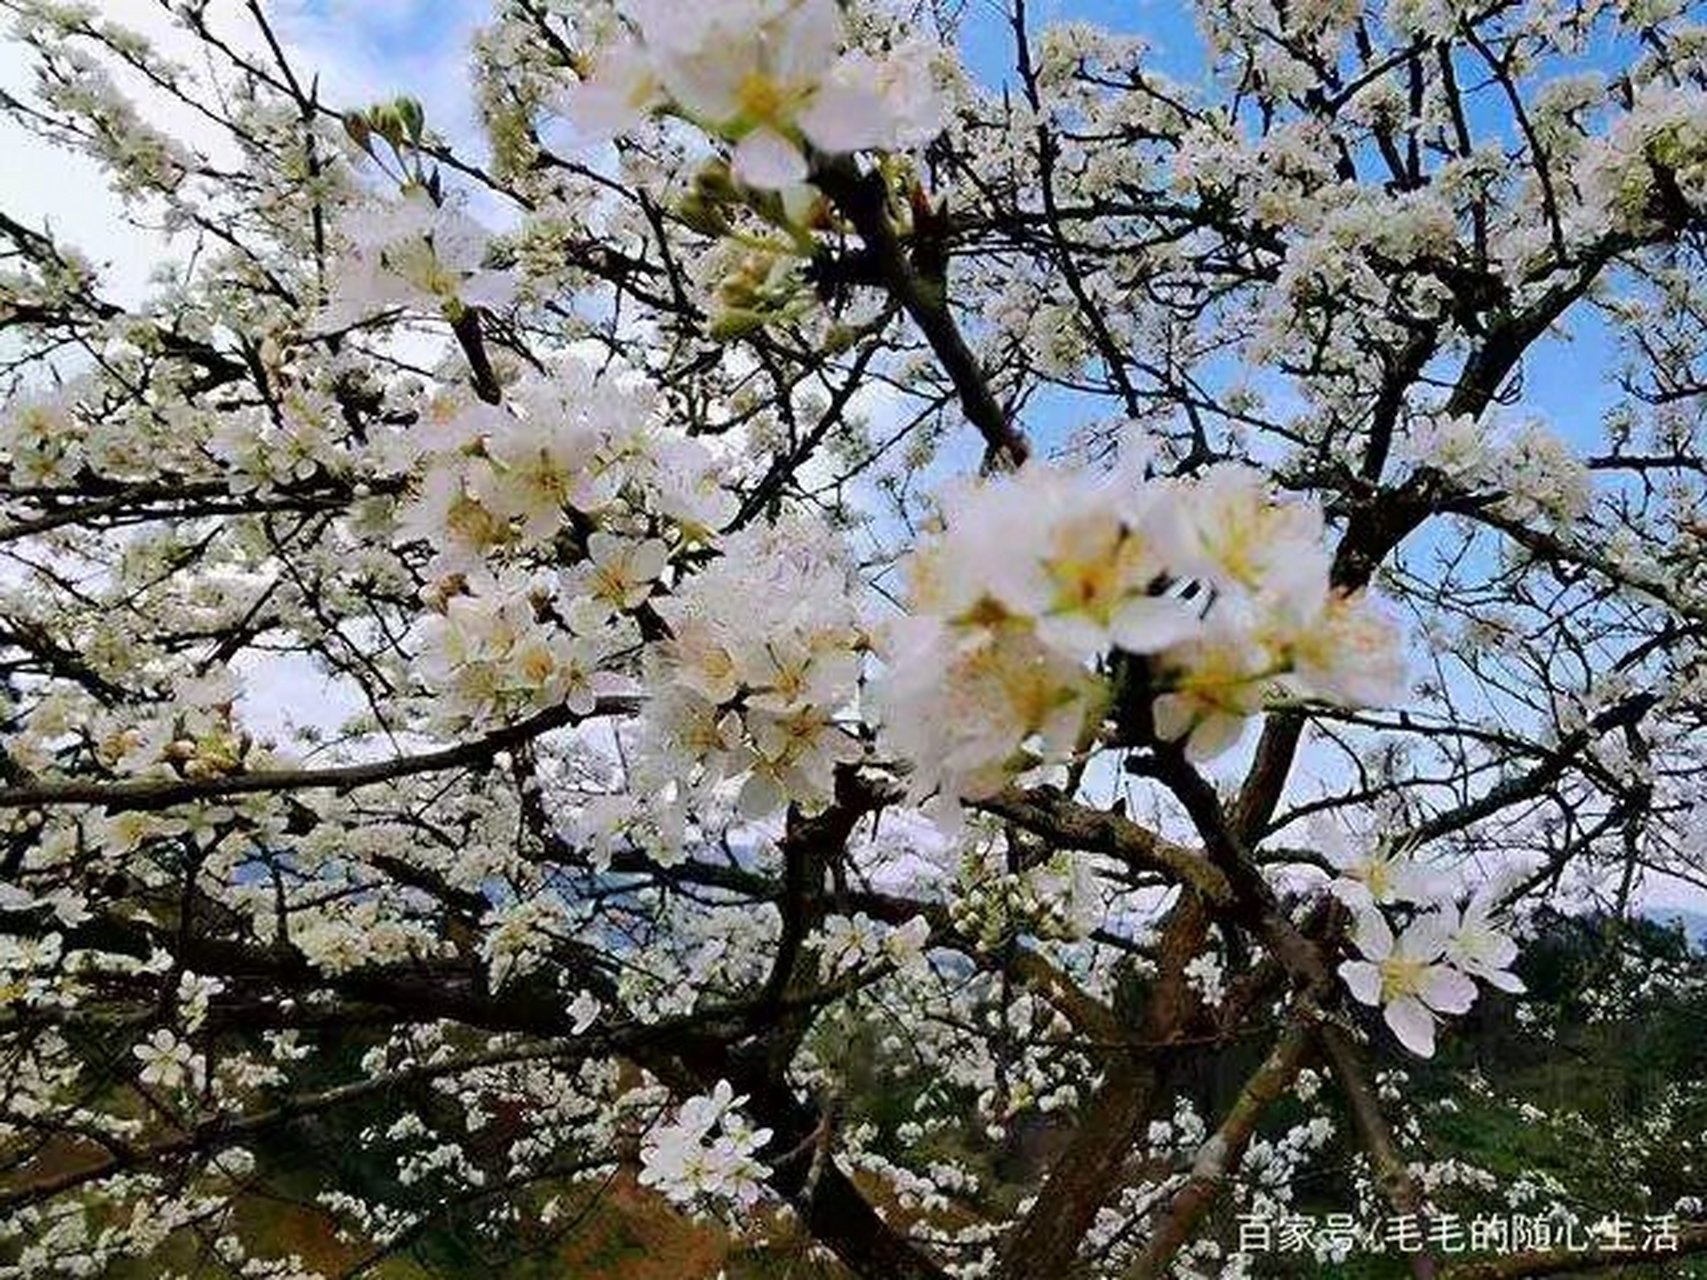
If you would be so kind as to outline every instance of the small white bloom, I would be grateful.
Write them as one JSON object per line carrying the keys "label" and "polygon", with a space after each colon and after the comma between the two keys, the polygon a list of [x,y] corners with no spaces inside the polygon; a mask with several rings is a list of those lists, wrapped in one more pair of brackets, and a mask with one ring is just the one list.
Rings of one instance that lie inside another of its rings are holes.
{"label": "small white bloom", "polygon": [[1448,907],[1443,909],[1446,932],[1445,953],[1448,959],[1461,970],[1499,989],[1513,993],[1523,993],[1526,985],[1509,969],[1518,954],[1517,944],[1510,936],[1493,925],[1492,921],[1502,881],[1493,881],[1483,886],[1471,899],[1460,914]]}
{"label": "small white bloom", "polygon": [[788,192],[806,182],[809,172],[803,143],[827,153],[910,146],[928,138],[939,126],[943,109],[933,82],[930,46],[909,41],[880,58],[845,48],[844,24],[836,0],[721,0],[714,4],[684,6],[675,0],[629,0],[624,7],[641,39],[617,41],[596,55],[590,75],[565,96],[565,112],[587,139],[609,137],[631,129],[653,111],[668,107],[734,144],[730,169],[737,180],[751,187]]}
{"label": "small white bloom", "polygon": [[1356,842],[1338,823],[1319,815],[1309,823],[1312,844],[1340,873],[1329,885],[1329,891],[1354,911],[1361,914],[1376,906],[1384,906],[1402,902],[1431,903],[1439,896],[1437,880],[1410,858],[1395,855],[1391,849],[1372,839]]}
{"label": "small white bloom", "polygon": [[164,1027],[153,1032],[148,1040],[133,1047],[132,1053],[143,1064],[138,1076],[142,1083],[173,1090],[188,1081],[199,1085],[203,1072],[202,1061],[189,1044],[179,1041],[173,1032]]}
{"label": "small white bloom", "polygon": [[725,1200],[749,1208],[756,1200],[769,1169],[754,1157],[771,1139],[771,1130],[750,1128],[737,1110],[746,1099],[735,1095],[727,1080],[719,1080],[712,1093],[684,1101],[671,1123],[653,1129],[642,1142],[640,1183],[655,1188],[676,1204],[689,1208],[705,1200]]}
{"label": "small white bloom", "polygon": [[1207,470],[1180,498],[1186,526],[1178,559],[1180,571],[1234,596],[1261,597],[1297,608],[1307,616],[1326,597],[1330,563],[1321,510],[1314,502],[1276,500],[1262,472],[1236,464],[1223,464]]}
{"label": "small white bloom", "polygon": [[571,1029],[573,1034],[579,1035],[590,1027],[602,1012],[602,1003],[588,991],[584,990],[578,993],[568,1010],[572,1021]]}
{"label": "small white bloom", "polygon": [[1474,982],[1449,965],[1438,963],[1446,948],[1446,930],[1438,916],[1427,915],[1413,922],[1396,940],[1384,917],[1376,910],[1360,915],[1353,938],[1365,959],[1344,961],[1338,972],[1355,998],[1367,1005],[1381,1005],[1386,1023],[1404,1046],[1423,1058],[1433,1056],[1436,1015],[1466,1013],[1477,996]]}
{"label": "small white bloom", "polygon": [[335,328],[353,324],[391,307],[424,310],[449,315],[463,306],[503,307],[514,298],[515,282],[512,273],[483,266],[490,237],[475,221],[452,207],[435,204],[427,192],[416,187],[393,203],[376,206],[347,218],[341,228],[349,243],[349,251],[333,276],[333,295],[323,315],[323,322]]}
{"label": "small white bloom", "polygon": [[1198,761],[1211,759],[1236,745],[1250,717],[1262,708],[1274,677],[1273,658],[1244,631],[1218,621],[1198,637],[1164,651],[1157,659],[1166,691],[1155,698],[1152,711],[1156,735],[1163,740],[1184,740],[1187,755]]}
{"label": "small white bloom", "polygon": [[662,541],[650,538],[635,540],[599,531],[588,538],[588,560],[564,572],[561,593],[566,600],[585,598],[596,603],[607,615],[631,611],[647,600],[668,563],[669,549]]}

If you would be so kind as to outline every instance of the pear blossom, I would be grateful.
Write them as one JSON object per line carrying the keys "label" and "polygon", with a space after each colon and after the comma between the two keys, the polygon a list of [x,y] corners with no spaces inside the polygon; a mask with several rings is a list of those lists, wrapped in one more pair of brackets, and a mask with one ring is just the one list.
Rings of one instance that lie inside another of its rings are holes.
{"label": "pear blossom", "polygon": [[1413,860],[1390,845],[1374,839],[1354,841],[1341,825],[1322,818],[1309,824],[1312,843],[1339,873],[1329,884],[1329,892],[1360,916],[1376,907],[1405,903],[1433,903],[1439,896],[1437,880]]}
{"label": "pear blossom", "polygon": [[741,713],[710,701],[691,688],[666,687],[654,694],[648,705],[645,729],[638,748],[644,761],[654,763],[659,777],[671,777],[684,763],[696,772],[701,783],[708,786],[745,773],[757,756],[747,740]]}
{"label": "pear blossom", "polygon": [[1506,992],[1521,993],[1526,989],[1524,983],[1510,968],[1518,953],[1516,941],[1492,922],[1504,884],[1497,878],[1486,883],[1473,895],[1460,914],[1449,905],[1441,908],[1446,935],[1445,954],[1448,960],[1461,971]]}
{"label": "pear blossom", "polygon": [[1237,742],[1250,718],[1262,707],[1277,672],[1272,656],[1248,632],[1219,622],[1201,635],[1163,651],[1156,660],[1163,677],[1162,690],[1151,705],[1156,736],[1167,741],[1180,741],[1191,758],[1204,761],[1224,752]]}
{"label": "pear blossom", "polygon": [[436,203],[424,189],[414,186],[393,202],[378,204],[346,219],[341,227],[350,252],[333,278],[333,293],[321,319],[329,327],[345,327],[389,308],[423,309],[454,319],[465,307],[503,308],[515,297],[515,280],[510,272],[485,266],[490,236],[476,221],[449,205]]}
{"label": "pear blossom", "polygon": [[590,75],[565,97],[565,111],[588,140],[627,132],[653,111],[666,106],[735,143],[730,169],[737,180],[757,189],[782,190],[806,182],[809,172],[804,145],[829,153],[910,146],[934,133],[940,117],[926,46],[911,41],[879,59],[860,50],[847,50],[841,12],[834,0],[747,0],[685,8],[668,0],[629,0],[624,9],[640,38],[617,40],[594,54]]}
{"label": "pear blossom", "polygon": [[851,917],[838,915],[829,916],[824,921],[814,943],[821,957],[827,975],[833,977],[859,968],[881,949],[883,931],[869,916],[862,912]]}
{"label": "pear blossom", "polygon": [[417,490],[400,514],[396,532],[400,541],[424,541],[435,547],[434,568],[444,574],[473,571],[487,564],[489,555],[512,540],[514,534],[508,520],[482,503],[472,490],[466,468],[459,462],[444,460],[433,463],[422,477]]}
{"label": "pear blossom", "polygon": [[1434,415],[1413,423],[1402,442],[1401,454],[1414,463],[1439,471],[1456,481],[1474,483],[1489,473],[1493,455],[1492,443],[1486,430],[1470,414],[1453,417]]}
{"label": "pear blossom", "polygon": [[607,42],[593,53],[590,70],[579,80],[565,87],[559,97],[564,115],[573,120],[580,137],[586,141],[607,141],[634,130],[665,101],[649,50],[636,39],[620,38]]}
{"label": "pear blossom", "polygon": [[820,523],[802,520],[774,528],[755,526],[723,540],[722,555],[654,604],[672,635],[649,654],[649,681],[659,691],[647,713],[643,734],[653,776],[684,781],[701,790],[740,775],[742,812],[757,818],[793,801],[815,811],[832,796],[835,766],[858,759],[864,751],[840,719],[856,692],[864,633],[848,593],[848,567],[843,549]]}
{"label": "pear blossom", "polygon": [[800,127],[815,147],[828,152],[905,148],[924,144],[942,127],[944,103],[934,83],[932,62],[942,52],[933,44],[917,37],[896,41],[878,58],[856,48],[845,53],[830,70],[801,114]]}
{"label": "pear blossom", "polygon": [[564,572],[559,594],[569,600],[585,597],[607,616],[634,610],[651,595],[668,562],[669,547],[656,538],[631,539],[600,531],[590,535],[587,545],[588,559]]}
{"label": "pear blossom", "polygon": [[1520,518],[1542,517],[1557,525],[1569,525],[1582,518],[1593,499],[1588,469],[1572,447],[1538,421],[1526,421],[1514,432],[1495,462],[1493,480],[1506,494],[1501,507]]}
{"label": "pear blossom", "polygon": [[443,694],[446,714],[469,721],[502,720],[517,713],[563,704],[575,715],[589,715],[601,698],[626,692],[630,681],[605,664],[638,641],[619,627],[600,624],[599,629],[578,634],[546,625],[538,616],[533,589],[520,592],[501,579],[486,593],[456,595],[422,625],[418,671]]}
{"label": "pear blossom", "polygon": [[825,707],[804,704],[784,714],[756,712],[747,721],[754,749],[753,767],[741,794],[742,811],[756,817],[774,811],[790,798],[810,809],[821,808],[833,795],[835,766],[861,759],[864,749]]}
{"label": "pear blossom", "polygon": [[1284,683],[1302,694],[1347,706],[1380,706],[1400,700],[1404,690],[1406,667],[1398,630],[1366,592],[1350,596],[1335,592],[1315,599],[1299,614],[1295,606],[1276,608],[1266,638],[1289,668]]}
{"label": "pear blossom", "polygon": [[698,439],[678,437],[652,442],[646,481],[652,488],[657,514],[675,523],[685,541],[707,543],[735,517],[739,504],[724,483],[725,468],[714,453]]}
{"label": "pear blossom", "polygon": [[[27,975],[51,969],[59,962],[63,951],[63,935],[57,929],[38,938],[11,934],[0,935],[0,972]],[[7,885],[9,898],[13,895],[27,899],[26,905],[34,905],[34,900]],[[8,902],[6,909],[13,910],[19,909],[15,899]]]}
{"label": "pear blossom", "polygon": [[638,643],[638,635],[631,629],[611,624],[589,634],[583,631],[550,647],[551,669],[547,677],[552,692],[573,715],[584,717],[592,715],[601,699],[618,697],[631,692],[633,681],[613,667],[619,654]]}
{"label": "pear blossom", "polygon": [[836,707],[845,702],[860,673],[859,657],[852,650],[833,645],[815,644],[807,636],[783,634],[759,649],[739,647],[734,664],[742,684],[752,692],[747,704],[756,710],[782,714],[799,705]]}
{"label": "pear blossom", "polygon": [[1276,602],[1317,602],[1326,593],[1329,561],[1321,509],[1310,501],[1273,499],[1261,471],[1234,464],[1222,464],[1209,469],[1179,501],[1184,524],[1177,564],[1179,572],[1206,582],[1216,590],[1246,597],[1263,597]]}
{"label": "pear blossom", "polygon": [[530,972],[548,955],[554,939],[563,931],[565,923],[562,907],[549,899],[535,898],[515,901],[489,912],[482,923],[486,931],[481,944],[481,953],[488,965],[488,979],[491,989],[496,992],[509,982]]}
{"label": "pear blossom", "polygon": [[[672,636],[660,647],[659,652],[668,665],[670,679],[711,705],[723,704],[734,698],[741,685],[735,655],[741,648],[739,633],[720,618],[684,605],[678,600],[665,600],[657,606],[671,624]],[[764,687],[773,687],[767,680]]]}
{"label": "pear blossom", "polygon": [[832,977],[857,970],[873,961],[886,960],[899,968],[917,965],[922,959],[930,931],[929,922],[921,915],[914,916],[896,928],[874,921],[863,911],[851,916],[832,915],[826,918],[813,943],[822,957],[827,974]]}
{"label": "pear blossom", "polygon": [[1475,983],[1456,968],[1441,962],[1447,946],[1447,931],[1439,917],[1431,914],[1418,917],[1396,938],[1380,911],[1372,910],[1359,915],[1353,938],[1364,958],[1341,962],[1338,973],[1354,997],[1364,1004],[1381,1006],[1386,1023],[1405,1048],[1424,1058],[1433,1056],[1437,1015],[1466,1013],[1476,999]]}
{"label": "pear blossom", "polygon": [[771,1130],[751,1128],[738,1112],[747,1099],[736,1095],[727,1080],[719,1080],[709,1094],[693,1097],[681,1104],[672,1122],[653,1128],[643,1139],[639,1182],[660,1192],[673,1202],[690,1208],[708,1200],[723,1200],[745,1208],[756,1202],[769,1169],[755,1157],[771,1139]]}
{"label": "pear blossom", "polygon": [[1306,503],[1277,501],[1254,469],[1225,465],[1194,481],[1146,481],[1129,449],[1106,478],[1031,462],[1016,475],[958,486],[942,500],[942,529],[907,558],[910,616],[888,625],[887,672],[875,691],[885,744],[915,764],[914,792],[978,798],[997,787],[1025,751],[1058,760],[1077,749],[1108,689],[1087,666],[1114,648],[1147,657],[1156,693],[1151,710],[1156,737],[1179,742],[1193,759],[1209,759],[1234,746],[1249,718],[1287,687],[1341,703],[1379,702],[1397,692],[1401,670],[1395,628],[1363,598],[1331,593],[1320,510]]}
{"label": "pear blossom", "polygon": [[485,441],[485,454],[491,465],[471,471],[469,490],[483,508],[504,519],[520,520],[520,533],[528,542],[538,543],[553,537],[565,524],[567,510],[594,513],[607,504],[612,496],[609,480],[595,471],[595,454],[604,441],[589,424],[558,418],[508,420]]}
{"label": "pear blossom", "polygon": [[1013,770],[1012,758],[1029,742],[1047,757],[1060,758],[1072,752],[1094,703],[1093,681],[1080,663],[1062,656],[1017,627],[972,630],[964,634],[931,618],[897,620],[888,630],[884,654],[891,670],[875,692],[873,708],[880,720],[879,747],[913,763],[909,790],[921,801],[938,790],[955,797],[980,798],[998,791]]}
{"label": "pear blossom", "polygon": [[[951,528],[978,527],[995,553],[990,569],[991,594],[1015,612],[1037,616],[1040,639],[1066,653],[1088,658],[1113,644],[1134,653],[1151,653],[1187,638],[1198,629],[1198,612],[1176,596],[1151,591],[1179,560],[1179,507],[1158,487],[1130,488],[1125,470],[1106,478],[1045,468],[1028,468],[1011,486],[984,486],[978,504],[949,509]],[[1038,545],[1026,554],[1002,554],[997,530],[1008,529],[1012,511],[1023,507],[1038,529]]]}
{"label": "pear blossom", "polygon": [[159,1028],[144,1042],[133,1047],[132,1054],[143,1064],[138,1076],[142,1083],[174,1090],[186,1083],[199,1083],[203,1073],[202,1061],[189,1044],[179,1040],[170,1029]]}
{"label": "pear blossom", "polygon": [[583,803],[572,825],[578,838],[590,844],[596,868],[606,869],[619,842],[626,841],[664,868],[679,865],[686,860],[689,816],[685,796],[678,790],[663,785],[636,794],[628,793],[594,796]]}
{"label": "pear blossom", "polygon": [[887,933],[882,942],[883,955],[897,967],[904,968],[918,964],[923,960],[930,935],[930,923],[923,915],[915,915],[899,926]]}

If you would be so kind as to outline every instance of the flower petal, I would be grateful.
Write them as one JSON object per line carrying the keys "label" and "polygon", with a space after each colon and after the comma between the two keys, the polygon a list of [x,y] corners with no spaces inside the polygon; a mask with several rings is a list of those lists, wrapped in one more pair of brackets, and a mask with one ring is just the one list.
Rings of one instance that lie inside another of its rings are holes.
{"label": "flower petal", "polygon": [[795,144],[774,130],[762,128],[748,133],[737,146],[732,159],[732,174],[740,182],[755,189],[780,190],[805,181],[809,175],[805,157]]}
{"label": "flower petal", "polygon": [[1154,653],[1191,638],[1203,628],[1200,618],[1185,602],[1174,597],[1140,596],[1122,604],[1111,620],[1110,632],[1113,640],[1121,649],[1140,654]]}
{"label": "flower petal", "polygon": [[1524,982],[1516,975],[1508,970],[1490,968],[1481,972],[1480,976],[1491,985],[1501,990],[1516,994],[1525,992],[1527,988]]}
{"label": "flower petal", "polygon": [[1417,993],[1425,1003],[1438,1012],[1452,1014],[1467,1012],[1476,999],[1477,991],[1474,981],[1457,970],[1445,965],[1434,965],[1424,970],[1419,979]]}
{"label": "flower petal", "polygon": [[1347,960],[1340,965],[1338,971],[1341,978],[1356,999],[1367,1005],[1378,1005],[1382,984],[1381,975],[1377,966],[1366,961]]}
{"label": "flower petal", "polygon": [[739,812],[745,817],[756,819],[773,814],[786,803],[787,797],[777,780],[773,776],[753,771],[742,786],[738,799]]}
{"label": "flower petal", "polygon": [[809,104],[798,113],[797,122],[802,131],[819,150],[834,153],[851,152],[880,146],[886,139],[887,107],[879,94],[849,78],[837,77],[822,84]]}
{"label": "flower petal", "polygon": [[1408,960],[1427,962],[1435,960],[1444,953],[1453,925],[1452,919],[1444,912],[1432,912],[1416,918],[1398,939],[1395,945],[1396,952]]}
{"label": "flower petal", "polygon": [[1360,881],[1342,877],[1331,882],[1328,887],[1330,893],[1355,913],[1367,913],[1374,909],[1374,899],[1367,885]]}
{"label": "flower petal", "polygon": [[1394,947],[1394,936],[1383,915],[1377,910],[1370,910],[1358,915],[1353,932],[1353,939],[1366,958],[1378,962],[1386,959],[1392,954]]}
{"label": "flower petal", "polygon": [[1412,1052],[1421,1057],[1428,1058],[1434,1055],[1435,1025],[1433,1016],[1421,1001],[1411,996],[1403,996],[1387,1005],[1384,1011],[1384,1019],[1399,1041]]}

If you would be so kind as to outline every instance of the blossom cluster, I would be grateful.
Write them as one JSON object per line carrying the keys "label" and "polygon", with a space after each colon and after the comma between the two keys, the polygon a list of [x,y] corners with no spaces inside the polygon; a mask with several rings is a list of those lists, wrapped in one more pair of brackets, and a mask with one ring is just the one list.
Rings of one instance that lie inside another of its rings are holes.
{"label": "blossom cluster", "polygon": [[1128,464],[1107,475],[1033,463],[1012,476],[965,485],[943,499],[941,531],[908,556],[908,615],[891,622],[884,643],[889,669],[877,694],[884,748],[914,765],[913,794],[954,800],[989,796],[1031,758],[1059,762],[1087,744],[1115,691],[1106,658],[1113,649],[1148,661],[1155,735],[1209,759],[1234,744],[1248,718],[1274,697],[1315,698],[1356,705],[1394,696],[1404,679],[1398,633],[1366,595],[1348,596],[1333,590],[1321,511],[1312,503],[1276,498],[1259,472],[1236,465],[1217,466],[1190,480],[1148,479]]}
{"label": "blossom cluster", "polygon": [[[703,546],[734,512],[711,452],[697,441],[663,431],[654,400],[612,376],[597,376],[581,361],[566,359],[549,374],[528,379],[499,407],[452,403],[434,428],[412,442],[419,479],[398,524],[399,539],[424,541],[436,550],[429,568],[443,585],[439,611],[422,626],[419,671],[441,695],[444,717],[472,723],[563,705],[578,717],[591,713],[599,699],[631,688],[623,673],[642,641],[636,615],[664,584],[671,558],[689,547]],[[560,570],[547,567],[557,544],[564,538],[569,565]]]}
{"label": "blossom cluster", "polygon": [[1106,904],[1094,871],[1086,859],[1060,854],[1021,870],[1009,869],[1011,851],[1002,839],[971,840],[958,866],[949,915],[957,931],[994,950],[1020,934],[1040,939],[1076,939],[1090,933]]}
{"label": "blossom cluster", "polygon": [[711,1093],[689,1099],[680,1106],[671,1122],[653,1128],[644,1139],[641,1152],[640,1183],[654,1188],[678,1205],[697,1208],[707,1201],[722,1201],[745,1207],[756,1202],[769,1169],[755,1156],[771,1139],[771,1130],[750,1128],[738,1109],[747,1099],[736,1095],[727,1080],[719,1080]]}
{"label": "blossom cluster", "polygon": [[429,406],[430,422],[398,443],[422,474],[414,501],[403,515],[402,535],[427,539],[439,553],[433,569],[444,575],[484,571],[489,560],[514,551],[545,547],[576,523],[637,529],[648,515],[670,522],[684,538],[702,538],[734,514],[730,498],[719,486],[715,460],[702,443],[665,430],[656,396],[614,373],[600,374],[582,359],[566,356],[545,372],[528,377],[507,391],[503,408],[451,399]]}
{"label": "blossom cluster", "polygon": [[455,205],[434,199],[425,188],[412,184],[395,200],[373,203],[345,217],[339,224],[346,244],[320,324],[339,329],[365,321],[376,314],[393,309],[432,314],[455,321],[467,307],[503,308],[515,298],[516,282],[512,273],[487,264],[491,238],[486,229]]}
{"label": "blossom cluster", "polygon": [[857,584],[840,542],[822,522],[803,517],[768,525],[752,525],[722,540],[720,557],[682,582],[657,608],[671,636],[648,654],[647,686],[653,693],[644,715],[644,789],[671,780],[693,792],[741,777],[740,808],[750,817],[772,812],[787,800],[817,809],[831,797],[835,766],[861,756],[860,743],[838,717],[850,709],[856,695],[865,635],[860,622]]}
{"label": "blossom cluster", "polygon": [[[1385,1022],[1404,1046],[1422,1057],[1432,1056],[1438,1017],[1466,1013],[1477,998],[1476,979],[1505,992],[1522,992],[1523,982],[1509,970],[1519,951],[1515,942],[1495,921],[1506,878],[1485,881],[1459,910],[1456,888],[1412,859],[1386,846],[1357,852],[1340,834],[1317,826],[1318,843],[1337,873],[1328,890],[1356,913],[1353,940],[1361,957],[1342,962],[1338,972],[1356,1000],[1382,1009]],[[1410,922],[1396,935],[1383,910],[1409,908]]]}
{"label": "blossom cluster", "polygon": [[826,918],[814,942],[829,978],[857,972],[871,964],[888,963],[901,970],[919,964],[923,959],[929,936],[929,922],[918,914],[901,926],[891,927],[872,920],[865,912],[859,912],[852,916],[833,915]]}
{"label": "blossom cluster", "polygon": [[547,375],[524,380],[499,407],[457,402],[432,409],[433,423],[413,441],[415,484],[398,521],[397,538],[431,545],[432,611],[418,629],[416,672],[434,692],[435,715],[452,725],[500,722],[552,707],[586,718],[606,699],[645,692],[629,788],[589,807],[590,827],[603,833],[646,824],[679,832],[689,800],[706,801],[725,784],[737,789],[743,813],[763,817],[788,802],[819,808],[832,794],[835,767],[862,754],[851,725],[866,641],[857,578],[839,537],[820,521],[799,516],[722,533],[736,514],[714,454],[701,442],[665,430],[657,403],[612,376],[567,359]]}
{"label": "blossom cluster", "polygon": [[1510,426],[1482,422],[1467,414],[1454,418],[1438,415],[1419,421],[1406,440],[1406,453],[1420,465],[1434,468],[1459,485],[1493,488],[1499,493],[1498,509],[1516,519],[1530,520],[1541,518],[1564,527],[1582,518],[1590,508],[1593,493],[1588,470],[1572,448],[1537,420]]}
{"label": "blossom cluster", "polygon": [[831,154],[906,148],[928,139],[940,126],[941,108],[931,76],[931,46],[905,41],[876,57],[848,44],[840,6],[833,0],[740,0],[686,7],[671,0],[629,0],[621,7],[632,32],[595,51],[588,76],[567,91],[566,112],[587,139],[631,133],[647,116],[662,110],[682,117],[732,145],[731,172],[742,184],[765,191],[798,188],[809,179],[808,149]]}

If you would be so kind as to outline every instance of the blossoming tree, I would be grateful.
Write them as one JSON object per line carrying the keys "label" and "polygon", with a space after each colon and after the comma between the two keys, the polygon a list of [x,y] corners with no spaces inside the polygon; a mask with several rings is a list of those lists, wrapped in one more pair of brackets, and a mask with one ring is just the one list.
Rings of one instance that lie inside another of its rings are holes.
{"label": "blossoming tree", "polygon": [[[293,1125],[347,1126],[395,1169],[391,1198],[317,1165],[308,1198],[344,1230],[361,1275],[454,1213],[497,1235],[567,1229],[623,1168],[685,1210],[812,1242],[862,1278],[1232,1275],[1224,1214],[1286,1204],[1288,1171],[1345,1120],[1370,1204],[1428,1221],[1435,1182],[1376,1064],[1427,1054],[1489,990],[1511,992],[1525,906],[1562,889],[1630,905],[1653,874],[1707,885],[1699,844],[1707,306],[1707,28],[1682,0],[1201,0],[1201,82],[1159,74],[1142,38],[1005,12],[1010,64],[999,85],[957,61],[956,8],[805,0],[500,0],[473,53],[484,144],[454,147],[408,96],[377,107],[328,101],[256,1],[169,0],[170,55],[87,4],[5,0],[37,83],[0,103],[22,125],[102,163],[137,222],[170,234],[149,298],[123,305],[54,229],[0,214],[3,770],[0,858],[0,1246],[20,1274],[94,1274],[119,1258],[265,1277],[315,1273],[245,1233],[244,1198],[288,1194],[266,1152]],[[992,1142],[1043,1117],[1055,1139],[1040,1179],[1016,1201],[932,1153],[931,1135],[967,1126]],[[1604,356],[1607,414],[1548,426],[1525,405],[1525,367],[1578,331]],[[913,1118],[885,1130],[848,1113],[857,1065],[909,1086]],[[1190,1083],[1242,1062],[1231,1105],[1200,1113]],[[193,139],[156,127],[160,108],[201,124]],[[1539,1274],[1549,1257],[1517,1254],[1498,1275]],[[1277,1102],[1316,1108],[1277,1133]]]}

